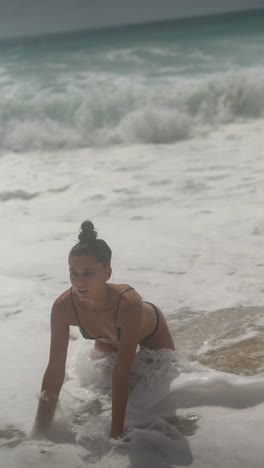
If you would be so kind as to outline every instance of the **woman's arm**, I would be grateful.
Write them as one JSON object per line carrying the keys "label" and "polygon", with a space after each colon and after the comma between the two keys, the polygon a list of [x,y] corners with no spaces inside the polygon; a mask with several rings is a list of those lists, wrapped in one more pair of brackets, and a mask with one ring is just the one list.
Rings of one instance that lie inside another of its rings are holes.
{"label": "woman's arm", "polygon": [[40,432],[43,433],[48,429],[54,415],[56,409],[58,397],[63,383],[64,382],[67,351],[69,340],[69,326],[65,320],[61,306],[55,302],[52,309],[50,322],[51,326],[51,336],[49,362],[43,377],[39,402],[35,421],[33,429],[33,436]]}
{"label": "woman's arm", "polygon": [[142,302],[138,297],[129,302],[124,308],[120,308],[119,321],[121,332],[120,343],[112,375],[112,420],[111,437],[117,438],[122,434],[124,425],[125,415],[128,397],[129,375],[138,344],[140,336],[143,309]]}

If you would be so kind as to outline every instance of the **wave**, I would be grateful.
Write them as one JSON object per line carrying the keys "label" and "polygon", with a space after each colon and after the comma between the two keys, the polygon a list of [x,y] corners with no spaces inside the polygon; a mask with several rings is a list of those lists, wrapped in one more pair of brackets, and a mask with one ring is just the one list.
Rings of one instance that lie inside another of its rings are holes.
{"label": "wave", "polygon": [[8,150],[22,152],[32,150],[51,150],[80,148],[100,145],[123,144],[168,144],[201,135],[206,131],[212,131],[219,126],[249,120],[263,118],[264,112],[264,68],[253,69],[236,70],[204,77],[193,78],[187,77],[154,77],[145,78],[134,76],[123,78],[107,74],[101,75],[95,73],[91,74],[75,76],[74,81],[66,80],[44,88],[34,83],[19,87],[17,83],[12,85],[7,95],[3,96],[0,105],[0,151]]}

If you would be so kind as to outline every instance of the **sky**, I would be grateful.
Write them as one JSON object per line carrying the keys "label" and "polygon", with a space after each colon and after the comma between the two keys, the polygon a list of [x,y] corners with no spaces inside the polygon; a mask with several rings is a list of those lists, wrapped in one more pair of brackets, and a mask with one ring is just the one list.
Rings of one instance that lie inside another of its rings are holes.
{"label": "sky", "polygon": [[0,0],[0,38],[12,37],[73,30],[95,28],[108,26],[161,20],[187,16],[210,14],[234,10],[240,10],[254,8],[264,8],[264,0],[44,0]]}

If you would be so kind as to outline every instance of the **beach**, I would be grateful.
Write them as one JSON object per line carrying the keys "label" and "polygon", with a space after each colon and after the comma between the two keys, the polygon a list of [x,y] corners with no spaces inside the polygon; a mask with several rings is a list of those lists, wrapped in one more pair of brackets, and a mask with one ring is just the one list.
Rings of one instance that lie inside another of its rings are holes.
{"label": "beach", "polygon": [[[2,92],[0,107],[0,198],[1,232],[0,352],[2,357],[2,372],[0,388],[0,466],[14,468],[42,466],[79,468],[85,466],[135,468],[166,468],[189,466],[196,468],[263,468],[264,363],[263,270],[264,227],[263,212],[264,165],[263,154],[264,128],[264,58],[262,50],[264,15],[259,13],[203,19],[147,26],[0,43],[0,88]],[[55,299],[70,286],[67,260],[69,251],[76,241],[80,224],[89,218],[113,250],[112,282],[128,284],[136,288],[144,300],[154,302],[165,314],[175,341],[176,351],[138,351],[133,365],[124,440],[110,441],[112,357],[94,357],[92,341],[84,341],[77,328],[72,327],[65,380],[56,417],[52,440],[33,441],[29,435],[34,420],[43,372],[47,364],[49,350],[50,310]]]}

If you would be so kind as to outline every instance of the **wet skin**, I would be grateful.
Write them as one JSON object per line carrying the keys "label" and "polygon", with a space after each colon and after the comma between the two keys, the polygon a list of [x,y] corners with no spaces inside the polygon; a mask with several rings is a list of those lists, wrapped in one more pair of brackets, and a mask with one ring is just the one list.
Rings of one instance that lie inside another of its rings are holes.
{"label": "wet skin", "polygon": [[[79,318],[84,328],[90,336],[106,336],[110,338],[104,338],[95,341],[95,348],[102,351],[112,351],[118,349],[119,345],[117,338],[117,332],[114,322],[116,308],[120,294],[129,286],[125,284],[112,284],[107,282],[110,278],[112,270],[110,266],[105,267],[102,263],[97,261],[95,257],[89,256],[70,256],[69,263],[70,278],[72,286],[72,291]],[[118,313],[118,320],[122,312],[129,304],[134,297],[142,303],[142,320],[140,334],[140,342],[146,336],[152,332],[156,324],[156,315],[151,305],[141,302],[141,298],[135,290],[129,290],[122,298]],[[144,346],[153,349],[168,348],[175,349],[174,344],[165,319],[160,310],[160,322],[159,327],[155,335],[145,342]],[[65,291],[64,307],[68,303],[72,313],[67,314],[69,319],[69,325],[78,325],[69,300],[69,292]]]}
{"label": "wet skin", "polygon": [[[122,435],[128,395],[129,375],[138,344],[156,328],[157,318],[152,306],[143,302],[139,294],[133,288],[123,294],[119,304],[120,294],[130,286],[123,284],[107,283],[111,276],[111,266],[105,266],[93,256],[70,256],[69,261],[70,278],[72,286],[72,294],[79,320],[86,332],[93,337],[105,337],[95,340],[95,348],[100,351],[109,352],[116,351],[115,361],[112,373],[112,416],[111,437],[116,438]],[[41,395],[39,402],[34,429],[35,434],[47,431],[53,418],[61,388],[65,378],[65,371],[70,332],[70,326],[79,326],[71,299],[70,288],[57,298],[53,305],[51,313],[51,337],[49,361],[42,380]],[[160,322],[156,333],[144,342],[144,346],[150,349],[176,349],[163,314],[160,311]],[[117,325],[120,330],[120,340],[117,335]],[[116,316],[117,306],[119,302],[118,315]]]}

